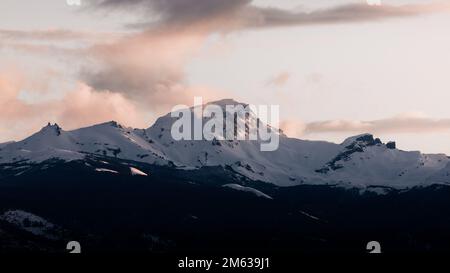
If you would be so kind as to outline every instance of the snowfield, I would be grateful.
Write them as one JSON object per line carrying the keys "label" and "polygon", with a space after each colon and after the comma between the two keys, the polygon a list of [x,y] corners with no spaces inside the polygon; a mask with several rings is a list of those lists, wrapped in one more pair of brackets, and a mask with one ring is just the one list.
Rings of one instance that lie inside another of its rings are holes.
{"label": "snowfield", "polygon": [[0,220],[7,222],[23,230],[31,233],[38,236],[42,236],[48,239],[54,240],[58,238],[54,232],[60,230],[55,225],[40,217],[31,213],[20,210],[10,210],[1,215],[0,216]]}
{"label": "snowfield", "polygon": [[147,176],[149,175],[144,172],[136,168],[132,167],[130,167],[131,174],[134,176]]}
{"label": "snowfield", "polygon": [[[0,144],[0,164],[19,162],[37,163],[54,158],[66,161],[81,160],[87,155],[96,155],[177,168],[185,170],[199,169],[205,166],[222,166],[252,180],[270,183],[280,186],[289,186],[306,184],[321,185],[338,185],[342,187],[366,189],[372,188],[373,192],[381,193],[385,190],[373,188],[377,186],[403,189],[434,184],[450,184],[450,160],[445,154],[425,154],[415,151],[402,151],[395,148],[395,142],[385,143],[369,134],[350,137],[340,144],[321,141],[309,141],[287,137],[281,131],[277,131],[280,138],[279,148],[272,152],[261,152],[261,141],[216,140],[210,141],[202,140],[198,141],[190,140],[175,141],[171,135],[171,128],[176,119],[169,114],[159,118],[154,125],[146,129],[137,129],[125,127],[113,121],[71,131],[65,131],[56,124],[49,124],[33,135],[21,141],[4,144]],[[225,112],[225,104],[240,104],[231,100],[224,100],[213,103],[222,106]],[[257,117],[250,112],[249,127],[256,126]],[[130,167],[131,175],[148,175],[144,172]],[[241,135],[246,132],[236,132]],[[209,119],[204,118],[204,123]]]}

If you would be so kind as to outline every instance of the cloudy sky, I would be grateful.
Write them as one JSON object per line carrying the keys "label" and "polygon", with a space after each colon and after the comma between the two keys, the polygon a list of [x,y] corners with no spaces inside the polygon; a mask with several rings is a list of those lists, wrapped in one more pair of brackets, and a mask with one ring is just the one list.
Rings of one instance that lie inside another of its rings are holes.
{"label": "cloudy sky", "polygon": [[194,96],[203,96],[205,100],[232,98],[246,103],[280,105],[282,127],[290,136],[339,142],[348,136],[366,132],[373,133],[384,141],[396,140],[401,149],[450,154],[450,16],[450,2],[430,0],[383,0],[380,5],[368,5],[366,0],[94,0],[81,0],[81,6],[71,6],[64,0],[1,0],[0,5],[0,141],[20,140],[49,122],[56,122],[67,130],[115,119],[125,125],[142,128],[150,126],[158,116],[167,112],[176,104],[192,105]]}

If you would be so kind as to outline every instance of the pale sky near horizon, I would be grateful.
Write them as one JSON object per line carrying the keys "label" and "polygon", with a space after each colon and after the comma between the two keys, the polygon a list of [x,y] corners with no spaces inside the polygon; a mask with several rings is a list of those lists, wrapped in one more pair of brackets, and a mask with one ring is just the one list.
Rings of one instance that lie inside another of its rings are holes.
{"label": "pale sky near horizon", "polygon": [[[289,135],[305,139],[316,139],[340,142],[346,137],[365,132],[373,133],[384,141],[395,140],[401,149],[450,154],[450,27],[450,9],[447,1],[420,0],[384,0],[381,6],[369,7],[364,0],[317,0],[311,1],[275,0],[232,0],[225,4],[218,1],[190,0],[174,0],[170,3],[163,0],[133,0],[126,3],[119,0],[83,1],[80,7],[69,7],[64,0],[27,1],[23,0],[1,0],[0,5],[0,142],[23,138],[42,127],[47,121],[58,122],[65,130],[113,119],[133,127],[149,127],[159,115],[167,112],[177,103],[193,104],[193,95],[203,95],[206,100],[229,98],[254,104],[280,104],[282,125]],[[191,5],[176,4],[184,1]]]}

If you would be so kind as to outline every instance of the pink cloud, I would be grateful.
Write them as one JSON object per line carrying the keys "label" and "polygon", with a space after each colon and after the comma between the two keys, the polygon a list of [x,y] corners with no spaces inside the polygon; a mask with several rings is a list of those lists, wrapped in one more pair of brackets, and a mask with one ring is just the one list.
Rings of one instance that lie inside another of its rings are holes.
{"label": "pink cloud", "polygon": [[446,132],[450,132],[450,118],[436,119],[428,117],[421,113],[410,112],[400,114],[395,116],[382,119],[362,121],[363,120],[332,120],[318,121],[306,123],[298,120],[285,120],[280,123],[280,127],[287,136],[300,138],[311,135],[335,134],[352,135],[364,133],[383,134],[429,134]]}
{"label": "pink cloud", "polygon": [[291,77],[290,73],[289,73],[285,71],[278,74],[274,77],[270,79],[267,83],[267,85],[271,85],[279,87],[283,86],[288,82]]}
{"label": "pink cloud", "polygon": [[71,129],[111,120],[115,120],[129,126],[142,127],[149,126],[149,121],[145,121],[145,115],[130,101],[120,94],[108,92],[95,92],[92,88],[80,83],[78,88],[65,94],[63,98],[35,103],[27,103],[19,98],[21,88],[26,84],[24,79],[18,72],[8,72],[8,74],[4,73],[0,73],[0,89],[2,93],[0,97],[0,142],[5,141],[24,138],[37,130],[48,122],[57,122],[65,129]]}

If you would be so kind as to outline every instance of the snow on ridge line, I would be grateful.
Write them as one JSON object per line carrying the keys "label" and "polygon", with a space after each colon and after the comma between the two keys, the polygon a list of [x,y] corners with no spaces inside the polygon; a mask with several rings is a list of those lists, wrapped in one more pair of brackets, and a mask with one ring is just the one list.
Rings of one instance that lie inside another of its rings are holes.
{"label": "snow on ridge line", "polygon": [[319,221],[320,221],[320,218],[319,218],[304,211],[300,210],[299,212],[303,215],[314,220]]}
{"label": "snow on ridge line", "polygon": [[119,172],[112,170],[104,168],[96,168],[95,171],[100,172],[107,172],[112,173],[119,174]]}
{"label": "snow on ridge line", "polygon": [[245,187],[238,184],[226,184],[221,187],[224,187],[240,191],[251,193],[259,197],[262,197],[268,199],[273,199],[272,197],[256,189],[249,187]]}
{"label": "snow on ridge line", "polygon": [[130,167],[131,175],[134,176],[147,176],[149,175],[144,172],[136,168],[132,167]]}

